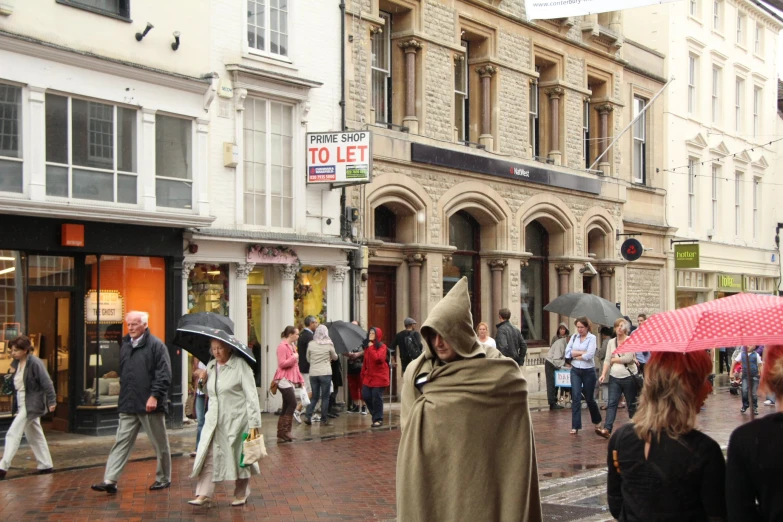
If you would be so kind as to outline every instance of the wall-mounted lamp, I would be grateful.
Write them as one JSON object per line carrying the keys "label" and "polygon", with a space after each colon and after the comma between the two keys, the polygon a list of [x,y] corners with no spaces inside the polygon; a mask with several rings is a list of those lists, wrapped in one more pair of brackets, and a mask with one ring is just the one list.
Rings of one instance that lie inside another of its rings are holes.
{"label": "wall-mounted lamp", "polygon": [[147,35],[150,30],[154,28],[152,24],[148,22],[144,31],[142,32],[137,32],[135,36],[136,40],[140,42],[141,42],[143,38]]}
{"label": "wall-mounted lamp", "polygon": [[176,31],[172,33],[175,41],[171,45],[171,47],[173,51],[177,51],[180,45],[180,31]]}

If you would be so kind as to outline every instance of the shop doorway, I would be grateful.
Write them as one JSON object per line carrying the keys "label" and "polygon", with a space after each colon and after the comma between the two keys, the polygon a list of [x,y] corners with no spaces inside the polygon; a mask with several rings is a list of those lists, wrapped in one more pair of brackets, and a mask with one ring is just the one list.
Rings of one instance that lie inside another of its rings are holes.
{"label": "shop doorway", "polygon": [[264,411],[270,411],[270,399],[268,389],[277,367],[276,343],[272,344],[267,323],[268,316],[269,294],[268,288],[254,285],[248,285],[247,296],[247,319],[248,345],[257,361],[253,369],[257,387],[266,392],[261,397],[264,403]]}
{"label": "shop doorway", "polygon": [[71,421],[71,356],[74,345],[71,308],[73,301],[72,291],[30,290],[28,296],[28,333],[35,346],[35,352],[47,369],[55,388],[57,407],[54,414],[48,414],[43,420],[51,420],[52,429],[69,432]]}
{"label": "shop doorway", "polygon": [[[373,266],[369,268],[368,293],[368,321],[367,326],[380,328],[383,333],[383,341],[388,345],[392,342],[396,333],[396,267],[379,267]],[[397,380],[391,379],[391,391],[392,395],[397,395]]]}
{"label": "shop doorway", "polygon": [[539,221],[535,220],[527,225],[525,230],[526,238],[525,249],[533,255],[528,260],[527,266],[523,266],[520,271],[521,327],[521,331],[529,346],[548,346],[549,332],[549,313],[544,311],[543,307],[550,301],[549,286],[549,271],[550,237],[546,228]]}

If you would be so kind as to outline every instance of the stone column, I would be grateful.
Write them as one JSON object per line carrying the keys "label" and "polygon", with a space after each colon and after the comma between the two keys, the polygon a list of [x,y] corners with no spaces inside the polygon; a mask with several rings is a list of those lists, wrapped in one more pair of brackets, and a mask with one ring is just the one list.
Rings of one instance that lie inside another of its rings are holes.
{"label": "stone column", "polygon": [[344,305],[344,283],[346,275],[349,272],[350,268],[346,266],[337,266],[331,269],[332,288],[330,295],[333,301],[328,303],[329,317],[329,321],[340,320],[346,320],[347,314]]}
{"label": "stone column", "polygon": [[[609,133],[609,119],[614,107],[610,104],[606,103],[595,107],[599,114],[599,126],[600,142],[601,144],[599,154],[600,154],[607,150],[610,142]],[[611,161],[610,152],[607,152],[602,156],[597,168],[603,171],[605,176],[611,174],[610,170]]]}
{"label": "stone column", "polygon": [[418,41],[413,39],[403,41],[398,44],[405,54],[405,111],[403,119],[403,126],[409,127],[409,132],[417,135],[419,128],[416,113],[416,52],[422,48],[422,44]]}
{"label": "stone column", "polygon": [[603,267],[598,270],[599,272],[601,284],[601,297],[609,301],[613,301],[612,296],[611,288],[612,278],[615,272],[615,267]]}
{"label": "stone column", "polygon": [[564,88],[557,86],[545,89],[545,94],[549,95],[550,105],[550,127],[549,140],[550,144],[548,157],[552,159],[556,165],[560,165],[562,156],[559,145],[559,104],[561,96],[564,94]]}
{"label": "stone column", "polygon": [[405,260],[408,264],[409,270],[409,309],[408,314],[420,324],[423,319],[421,316],[421,268],[426,259],[426,254],[422,253],[413,253],[405,256]]}
{"label": "stone column", "polygon": [[[187,284],[190,272],[195,268],[195,263],[186,261],[182,263],[182,270],[181,274],[182,278],[182,308],[181,312],[183,315],[189,313],[188,302],[188,286]],[[189,367],[187,355],[183,351],[181,358],[181,383],[183,392],[188,390],[188,389],[191,372]],[[183,422],[185,419],[183,407]]]}
{"label": "stone column", "polygon": [[288,265],[276,265],[278,271],[281,276],[281,291],[279,304],[281,308],[281,320],[284,328],[287,325],[294,325],[294,284],[296,276],[299,270],[299,265],[294,264]]}
{"label": "stone column", "polygon": [[[568,293],[570,275],[573,270],[573,264],[565,264],[563,265],[556,265],[555,268],[558,274],[558,296]],[[559,315],[558,322],[567,322],[567,317],[563,315]]]}
{"label": "stone column", "polygon": [[232,306],[236,306],[235,321],[235,337],[247,345],[248,339],[247,299],[247,280],[255,265],[254,263],[238,263],[236,269],[236,285],[235,287],[236,295],[233,300]]}
{"label": "stone column", "polygon": [[481,127],[481,133],[479,137],[479,142],[486,147],[487,150],[493,150],[493,140],[491,124],[491,78],[498,71],[495,66],[487,64],[477,68],[476,71],[479,75],[481,80],[481,117],[480,121]]}
{"label": "stone column", "polygon": [[[44,201],[46,197],[46,153],[45,149],[46,133],[45,108],[45,88],[29,86],[30,127],[31,151],[30,158],[24,158],[30,164],[30,190],[29,194],[32,201]],[[67,133],[67,129],[62,129],[62,133]]]}
{"label": "stone column", "polygon": [[492,312],[491,321],[497,320],[499,315],[499,311],[503,306],[502,278],[504,269],[508,266],[507,260],[495,259],[488,261],[488,263],[491,273],[491,314]]}

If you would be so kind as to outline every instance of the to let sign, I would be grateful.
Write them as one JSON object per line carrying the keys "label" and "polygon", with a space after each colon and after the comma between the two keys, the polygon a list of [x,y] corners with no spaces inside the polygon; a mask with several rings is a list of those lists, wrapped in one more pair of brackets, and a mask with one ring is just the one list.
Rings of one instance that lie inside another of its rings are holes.
{"label": "to let sign", "polygon": [[686,269],[699,268],[700,255],[699,244],[677,244],[674,249],[675,257],[675,268],[680,269]]}
{"label": "to let sign", "polygon": [[367,183],[371,182],[372,158],[372,134],[368,131],[349,131],[345,132],[311,133],[306,134],[306,152],[307,182],[313,184],[348,184]]}

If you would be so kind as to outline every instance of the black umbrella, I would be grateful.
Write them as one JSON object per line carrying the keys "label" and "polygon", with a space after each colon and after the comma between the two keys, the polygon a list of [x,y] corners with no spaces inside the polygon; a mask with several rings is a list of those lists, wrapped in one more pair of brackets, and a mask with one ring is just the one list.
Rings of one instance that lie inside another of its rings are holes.
{"label": "black umbrella", "polygon": [[178,328],[186,326],[197,325],[210,327],[226,331],[228,333],[233,335],[234,331],[234,324],[232,320],[226,316],[210,312],[200,312],[196,313],[188,314],[182,316],[178,322]]}
{"label": "black umbrella", "polygon": [[198,325],[183,326],[178,328],[174,339],[173,344],[188,351],[204,363],[210,359],[210,346],[212,338],[222,341],[232,347],[235,353],[241,356],[253,365],[256,361],[251,349],[232,335],[223,330],[206,326]]}
{"label": "black umbrella", "polygon": [[567,293],[558,297],[544,307],[544,310],[573,318],[584,316],[596,323],[602,325],[613,325],[615,320],[622,317],[615,304],[607,300],[592,294],[582,293]]}
{"label": "black umbrella", "polygon": [[347,353],[359,347],[367,336],[367,333],[360,327],[349,322],[343,321],[334,321],[326,325],[328,329],[329,336],[333,342],[337,354]]}

